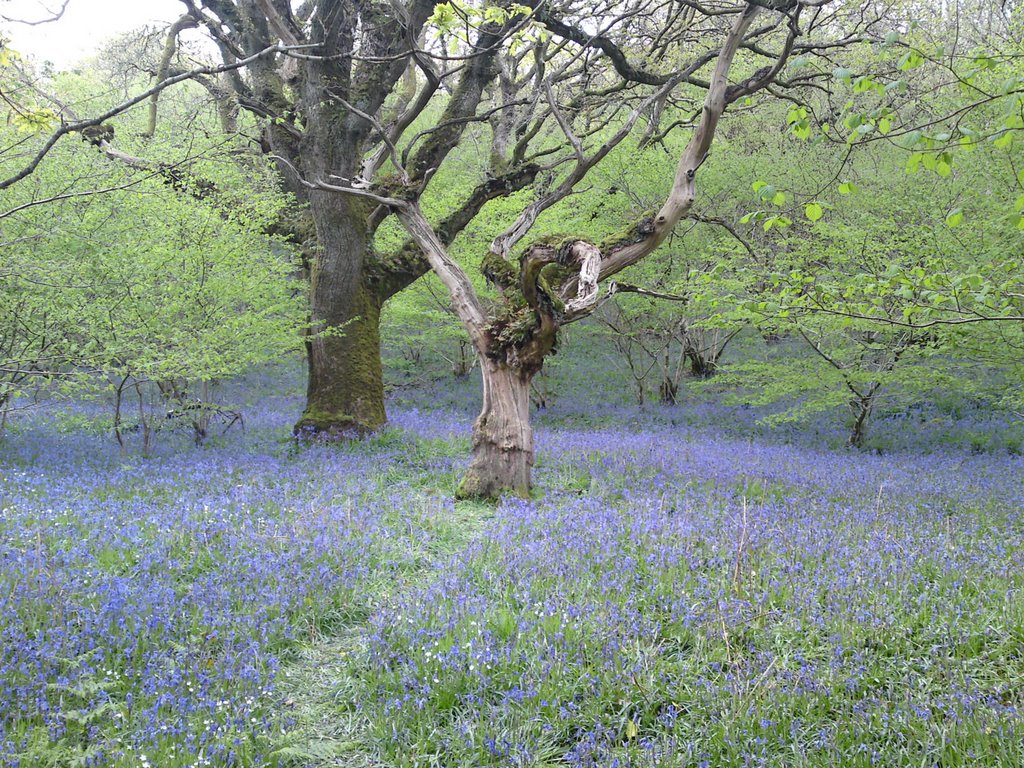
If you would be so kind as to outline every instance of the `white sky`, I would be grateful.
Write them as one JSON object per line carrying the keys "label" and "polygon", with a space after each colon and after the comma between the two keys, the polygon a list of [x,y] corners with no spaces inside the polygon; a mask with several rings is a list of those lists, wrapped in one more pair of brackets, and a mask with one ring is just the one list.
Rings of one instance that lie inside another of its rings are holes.
{"label": "white sky", "polygon": [[[37,26],[28,26],[16,23],[3,25],[3,32],[11,38],[13,48],[40,61],[52,61],[58,69],[67,68],[93,53],[106,40],[118,34],[150,24],[166,25],[182,15],[185,7],[177,0],[70,0],[65,13],[58,21]],[[0,15],[10,18],[36,20],[48,17],[47,9],[59,8],[62,0],[0,0]]]}

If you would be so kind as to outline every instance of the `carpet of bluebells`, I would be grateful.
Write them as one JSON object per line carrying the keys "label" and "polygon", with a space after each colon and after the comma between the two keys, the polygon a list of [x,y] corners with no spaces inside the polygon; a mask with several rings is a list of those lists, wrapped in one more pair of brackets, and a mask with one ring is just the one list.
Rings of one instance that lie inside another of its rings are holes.
{"label": "carpet of bluebells", "polygon": [[[536,498],[483,506],[450,501],[466,453],[473,404],[457,395],[427,411],[415,398],[395,398],[387,432],[345,446],[296,446],[286,438],[299,401],[265,394],[246,413],[247,425],[196,449],[184,435],[161,435],[154,455],[120,454],[92,405],[18,420],[0,447],[0,764],[4,766],[482,766],[1021,766],[1024,756],[1024,459],[1010,452],[939,444],[926,430],[881,456],[829,448],[830,437],[773,439],[759,435],[745,410],[708,407],[605,410],[600,424],[577,418],[594,407],[558,401],[539,421]],[[329,644],[334,634],[355,628],[364,634],[345,676],[359,727],[346,738],[358,755],[334,758],[295,747],[305,727],[283,682],[302,660],[299,648]]]}

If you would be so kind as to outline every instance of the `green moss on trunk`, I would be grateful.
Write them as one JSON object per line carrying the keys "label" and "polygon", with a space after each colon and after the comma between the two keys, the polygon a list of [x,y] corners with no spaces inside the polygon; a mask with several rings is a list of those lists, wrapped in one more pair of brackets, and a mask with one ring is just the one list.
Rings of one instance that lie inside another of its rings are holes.
{"label": "green moss on trunk", "polygon": [[655,218],[657,214],[657,210],[649,210],[642,213],[638,220],[623,229],[606,236],[601,242],[596,244],[602,254],[607,255],[618,249],[644,241],[655,232]]}
{"label": "green moss on trunk", "polygon": [[364,435],[381,427],[386,421],[383,393],[383,379],[380,352],[379,324],[381,304],[367,288],[359,288],[356,298],[354,313],[339,333],[332,333],[318,338],[310,347],[311,366],[306,409],[294,429],[296,436],[317,436],[333,439]]}

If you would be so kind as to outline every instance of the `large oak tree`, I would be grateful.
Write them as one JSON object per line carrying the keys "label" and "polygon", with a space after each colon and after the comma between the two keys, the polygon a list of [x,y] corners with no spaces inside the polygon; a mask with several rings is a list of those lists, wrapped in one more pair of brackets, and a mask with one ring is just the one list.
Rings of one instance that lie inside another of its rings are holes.
{"label": "large oak tree", "polygon": [[[415,124],[418,130],[405,151],[408,175],[401,180],[408,197],[423,195],[438,168],[475,120],[485,92],[498,76],[502,42],[517,25],[509,16],[476,28],[460,56],[444,56],[423,47],[424,26],[438,4],[432,0],[414,0],[410,3],[330,1],[294,6],[281,0],[183,0],[190,21],[207,29],[228,65],[278,45],[283,52],[257,59],[244,70],[234,70],[230,81],[241,107],[260,117],[266,125],[264,149],[276,158],[286,184],[303,206],[289,225],[306,248],[310,290],[311,332],[307,343],[309,374],[307,405],[295,430],[333,435],[372,430],[385,422],[379,327],[382,304],[430,269],[413,245],[384,251],[374,247],[375,233],[391,211],[369,199],[339,194],[302,183],[307,177],[345,184],[387,184],[397,162],[396,145]],[[449,244],[490,199],[522,188],[534,179],[538,167],[523,157],[501,157],[498,152],[491,172],[470,188],[437,226],[438,235]],[[441,99],[444,105],[425,128],[423,115]]]}

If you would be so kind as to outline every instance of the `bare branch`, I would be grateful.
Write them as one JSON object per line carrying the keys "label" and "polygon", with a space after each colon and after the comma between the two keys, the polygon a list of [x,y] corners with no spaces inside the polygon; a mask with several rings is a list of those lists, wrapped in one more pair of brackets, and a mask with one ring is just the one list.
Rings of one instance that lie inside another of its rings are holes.
{"label": "bare branch", "polygon": [[84,129],[100,125],[107,120],[124,112],[170,86],[199,76],[231,71],[245,67],[262,58],[279,53],[286,53],[295,49],[291,46],[279,45],[272,45],[250,56],[231,63],[218,66],[204,66],[164,79],[148,89],[93,118],[69,123],[63,123],[50,136],[29,162],[20,171],[0,181],[0,190],[5,189],[31,175],[46,156],[62,137],[71,133],[80,132]]}
{"label": "bare branch", "polygon": [[48,11],[49,15],[47,17],[37,20],[29,20],[21,19],[4,15],[0,15],[0,19],[9,23],[15,23],[27,26],[37,26],[57,21],[63,16],[69,4],[70,0],[63,0],[59,8],[53,11]]}

